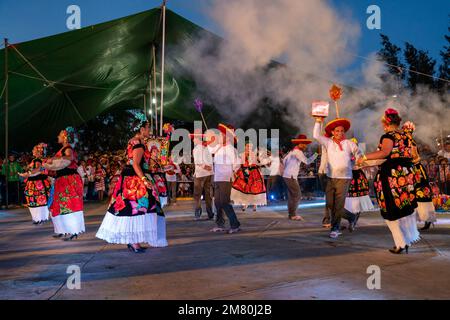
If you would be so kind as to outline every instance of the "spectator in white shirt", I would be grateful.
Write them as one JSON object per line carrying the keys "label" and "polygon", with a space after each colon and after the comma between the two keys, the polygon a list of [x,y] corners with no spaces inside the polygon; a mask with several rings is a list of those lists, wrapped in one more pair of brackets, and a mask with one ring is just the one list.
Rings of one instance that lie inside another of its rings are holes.
{"label": "spectator in white shirt", "polygon": [[440,156],[446,158],[450,161],[450,139],[447,139],[444,146],[444,149],[443,149],[438,152],[438,156]]}
{"label": "spectator in white shirt", "polygon": [[181,170],[178,164],[174,163],[173,159],[171,156],[169,159],[169,163],[165,168],[165,174],[168,186],[168,190],[169,202],[170,205],[176,205],[177,195],[177,175],[181,173]]}
{"label": "spectator in white shirt", "polygon": [[361,155],[359,148],[355,143],[345,138],[345,134],[349,129],[351,124],[349,120],[341,118],[336,119],[328,123],[325,129],[327,136],[322,135],[321,130],[321,124],[324,118],[316,117],[313,136],[320,144],[326,148],[327,154],[327,165],[326,206],[331,210],[331,229],[330,238],[336,238],[341,234],[340,229],[340,223],[342,218],[349,220],[349,230],[352,232],[358,217],[344,209],[345,201],[352,178],[353,158],[358,159]]}
{"label": "spectator in white shirt", "polygon": [[269,155],[268,162],[269,160],[268,172],[269,174],[267,180],[267,194],[269,202],[272,202],[275,198],[274,192],[275,194],[277,189],[279,185],[282,172],[282,166],[279,154],[272,154],[272,153],[268,151]]}
{"label": "spectator in white shirt", "polygon": [[211,141],[204,142],[203,140],[206,136],[196,133],[191,136],[195,146],[193,150],[193,158],[195,166],[194,177],[194,187],[195,219],[198,220],[201,218],[202,212],[201,198],[203,193],[205,199],[206,207],[206,211],[208,215],[208,219],[210,220],[214,218],[214,213],[212,207],[212,198],[211,194],[212,184],[212,179],[214,174],[213,169],[213,158],[207,146]]}
{"label": "spectator in white shirt", "polygon": [[229,234],[235,233],[240,231],[240,223],[230,202],[232,182],[234,176],[234,172],[240,168],[240,162],[234,144],[236,138],[233,127],[229,125],[219,124],[218,128],[220,132],[217,143],[217,145],[211,145],[212,154],[214,155],[214,201],[216,209],[216,222],[217,226],[210,231],[215,232],[225,232],[225,227],[224,212],[227,216],[231,227],[228,231]]}
{"label": "spectator in white shirt", "polygon": [[288,191],[288,211],[290,220],[299,221],[304,221],[303,217],[297,214],[298,205],[299,205],[301,197],[301,191],[298,179],[300,165],[302,162],[308,165],[316,160],[318,155],[316,153],[308,159],[303,152],[312,141],[304,135],[300,135],[295,139],[291,139],[292,143],[296,145],[293,150],[288,153],[283,160],[284,169],[283,174],[283,178],[286,184]]}
{"label": "spectator in white shirt", "polygon": [[87,173],[85,165],[86,165],[85,161],[81,159],[80,164],[77,169],[77,171],[81,177],[83,182],[83,197],[86,201],[87,191]]}

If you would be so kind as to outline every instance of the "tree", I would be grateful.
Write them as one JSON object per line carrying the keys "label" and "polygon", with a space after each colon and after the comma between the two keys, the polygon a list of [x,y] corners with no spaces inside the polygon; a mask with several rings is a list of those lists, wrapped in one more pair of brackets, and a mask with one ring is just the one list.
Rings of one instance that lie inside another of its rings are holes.
{"label": "tree", "polygon": [[[443,79],[450,80],[450,34],[449,35],[444,36],[447,41],[448,45],[444,46],[443,50],[440,51],[440,55],[442,58],[442,63],[439,68],[439,78]],[[448,92],[450,88],[450,86],[449,82],[444,81],[440,80],[437,80],[437,87],[439,91],[443,94]],[[450,27],[448,28],[449,34],[450,32]]]}
{"label": "tree", "polygon": [[422,84],[427,86],[432,89],[435,88],[435,82],[433,77],[435,73],[436,60],[430,57],[428,51],[420,50],[417,49],[411,44],[406,41],[404,53],[405,59],[408,65],[408,71],[407,82],[409,87],[415,92],[417,85]]}
{"label": "tree", "polygon": [[392,43],[387,35],[381,34],[381,43],[382,47],[377,54],[379,59],[387,64],[387,69],[389,73],[395,76],[400,81],[405,78],[405,74],[403,70],[405,66],[401,61],[399,55],[401,52],[401,48]]}
{"label": "tree", "polygon": [[405,77],[404,69],[405,67],[400,58],[401,48],[397,46],[391,42],[388,36],[381,34],[381,43],[382,47],[377,54],[379,60],[385,63],[386,67],[387,73],[381,74],[380,77],[383,82],[383,87],[382,89],[385,94],[390,95],[397,94],[401,89],[404,85],[404,81]]}
{"label": "tree", "polygon": [[103,114],[102,114],[78,128],[79,132],[80,148],[92,151],[111,151],[123,149],[125,148],[128,141],[131,137],[131,126],[134,120],[134,116],[131,112],[124,110],[116,110]]}

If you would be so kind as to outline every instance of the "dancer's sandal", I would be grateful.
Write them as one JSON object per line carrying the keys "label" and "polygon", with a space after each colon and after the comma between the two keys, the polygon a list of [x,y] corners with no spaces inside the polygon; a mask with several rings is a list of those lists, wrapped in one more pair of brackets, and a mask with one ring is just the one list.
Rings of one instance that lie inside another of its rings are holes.
{"label": "dancer's sandal", "polygon": [[290,217],[289,218],[290,220],[295,221],[300,221],[305,222],[305,220],[302,216],[298,215]]}
{"label": "dancer's sandal", "polygon": [[62,240],[67,242],[69,241],[72,241],[78,239],[78,234],[75,234],[71,235],[71,236],[64,239]]}
{"label": "dancer's sandal", "polygon": [[142,247],[138,248],[134,248],[131,244],[128,244],[127,247],[129,250],[129,251],[133,252],[137,254],[141,253],[145,253],[145,249],[141,248]]}
{"label": "dancer's sandal", "polygon": [[224,228],[216,227],[212,229],[211,228],[210,232],[217,233],[221,232],[225,232],[228,231]]}

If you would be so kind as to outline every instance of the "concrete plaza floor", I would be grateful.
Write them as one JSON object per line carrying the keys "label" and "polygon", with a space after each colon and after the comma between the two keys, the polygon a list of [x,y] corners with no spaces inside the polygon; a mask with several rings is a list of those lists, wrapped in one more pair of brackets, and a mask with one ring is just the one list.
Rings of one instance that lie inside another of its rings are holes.
{"label": "concrete plaza floor", "polygon": [[[248,299],[450,299],[450,214],[440,214],[437,226],[422,234],[423,239],[411,248],[409,254],[393,255],[386,250],[394,245],[391,236],[378,212],[366,213],[361,216],[358,229],[353,233],[346,232],[337,240],[328,239],[328,232],[320,226],[323,207],[306,202],[306,206],[300,209],[307,222],[288,221],[285,205],[264,207],[256,213],[237,210],[243,231],[235,235],[213,234],[207,231],[215,225],[209,221],[193,221],[191,212],[192,202],[179,202],[178,206],[166,209],[169,248],[150,248],[145,254],[138,255],[128,252],[124,246],[110,245],[94,237],[104,215],[107,205],[87,204],[85,208],[87,233],[74,242],[65,242],[51,238],[53,225],[33,226],[27,209],[0,211],[0,299]],[[67,268],[77,264],[81,269],[81,290],[71,290],[66,286]],[[373,264],[381,268],[381,290],[367,289],[367,268]]]}

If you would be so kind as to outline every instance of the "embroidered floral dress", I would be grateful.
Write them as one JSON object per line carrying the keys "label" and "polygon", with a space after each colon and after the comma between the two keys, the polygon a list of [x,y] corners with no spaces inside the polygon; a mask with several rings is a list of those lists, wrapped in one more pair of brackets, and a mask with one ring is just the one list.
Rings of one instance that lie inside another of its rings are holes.
{"label": "embroidered floral dress", "polygon": [[133,151],[142,148],[144,151],[144,155],[141,161],[140,165],[143,171],[146,170],[149,159],[149,153],[141,142],[136,140],[132,140],[128,143],[127,152],[128,163],[123,170],[115,186],[108,211],[109,212],[117,216],[137,216],[149,213],[154,213],[163,214],[158,198],[158,194],[155,187],[147,188],[143,181],[137,176],[133,168]]}
{"label": "embroidered floral dress", "polygon": [[410,133],[402,131],[393,131],[387,133],[380,138],[380,146],[384,139],[390,139],[393,143],[393,148],[386,161],[381,165],[376,177],[374,184],[378,203],[380,207],[383,218],[387,220],[394,221],[406,216],[411,215],[417,207],[417,202],[415,186],[416,182],[416,170],[412,162],[413,158],[412,149],[415,143]]}
{"label": "embroidered floral dress", "polygon": [[63,169],[56,171],[56,179],[54,185],[54,192],[53,201],[50,208],[53,217],[56,217],[60,215],[67,215],[75,212],[79,212],[83,211],[83,182],[81,176],[78,174],[77,169],[78,168],[76,158],[77,156],[75,152],[70,146],[66,146],[59,151],[56,155],[56,157],[63,157],[67,149],[72,149],[73,155],[72,160],[69,166]]}
{"label": "embroidered floral dress", "polygon": [[168,192],[167,183],[164,171],[160,164],[156,160],[150,159],[150,151],[147,150],[149,159],[147,168],[145,169],[145,173],[148,178],[153,182],[156,188],[161,202],[167,202]]}
{"label": "embroidered floral dress", "polygon": [[[236,177],[232,185],[232,188],[242,193],[246,194],[257,195],[261,194],[266,193],[266,188],[262,174],[259,167],[256,163],[256,155],[245,155],[245,153],[242,157],[244,161],[243,162],[240,168],[236,173]],[[253,161],[249,161],[251,157]]]}
{"label": "embroidered floral dress", "polygon": [[366,176],[363,171],[363,170],[359,169],[359,170],[352,170],[353,176],[349,189],[348,193],[348,197],[359,197],[368,196],[369,194],[369,185],[368,180]]}
{"label": "embroidered floral dress", "polygon": [[[30,208],[35,208],[47,206],[49,202],[49,200],[51,185],[50,179],[49,179],[47,174],[43,171],[38,175],[27,178],[25,184],[25,195],[27,206]],[[42,166],[42,159],[36,158],[31,163],[29,167],[33,170],[37,168],[37,163],[40,163]]]}

